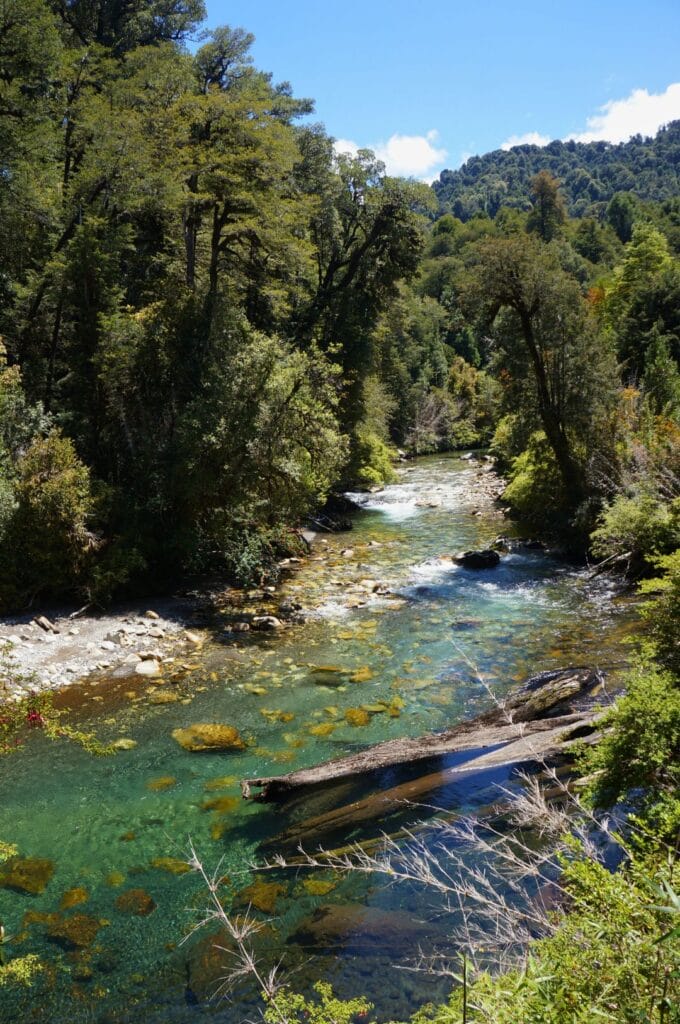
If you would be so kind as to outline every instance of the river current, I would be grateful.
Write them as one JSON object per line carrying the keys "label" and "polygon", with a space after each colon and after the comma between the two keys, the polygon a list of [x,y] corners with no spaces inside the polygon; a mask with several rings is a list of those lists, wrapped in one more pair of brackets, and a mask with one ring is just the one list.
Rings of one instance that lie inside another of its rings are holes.
{"label": "river current", "polygon": [[[305,990],[313,977],[328,979],[342,996],[365,994],[375,1003],[379,1021],[403,1019],[421,1003],[443,996],[447,986],[393,967],[407,964],[424,935],[446,938],[447,929],[427,891],[386,888],[379,880],[292,871],[258,875],[250,865],[277,849],[276,838],[289,826],[361,795],[356,786],[278,807],[240,800],[239,778],[280,774],[389,738],[442,729],[489,706],[491,700],[536,672],[575,664],[600,666],[615,675],[629,654],[621,641],[633,614],[630,604],[582,569],[534,549],[514,550],[494,570],[474,572],[458,568],[449,555],[485,545],[511,529],[500,513],[474,493],[479,470],[455,457],[432,457],[408,465],[398,483],[365,497],[351,532],[318,539],[311,556],[286,581],[281,595],[315,612],[280,634],[243,638],[217,631],[184,670],[177,701],[162,703],[158,695],[170,687],[122,679],[79,687],[72,720],[105,740],[130,737],[137,745],[108,758],[94,758],[70,743],[49,744],[38,734],[17,754],[0,762],[0,839],[16,844],[22,855],[53,861],[54,871],[43,892],[33,896],[0,887],[0,917],[8,937],[5,958],[36,953],[47,967],[34,989],[0,986],[0,1021],[184,1024],[203,1019],[234,1024],[255,1014],[256,994],[246,985],[231,1002],[208,999],[228,967],[228,956],[214,949],[209,928],[186,939],[208,901],[195,873],[182,873],[190,839],[209,870],[219,867],[226,904],[267,923],[258,941],[265,958],[280,958],[297,971],[292,982]],[[191,754],[180,748],[170,733],[193,722],[224,722],[236,727],[248,744],[242,753]],[[439,807],[470,810],[492,800],[494,784],[508,780],[502,771],[480,793],[439,792]],[[329,837],[326,846],[339,846],[372,833],[364,828]],[[373,822],[373,833],[396,830],[404,820]],[[318,922],[328,910],[333,923],[324,938]],[[401,781],[397,774],[379,785]]]}

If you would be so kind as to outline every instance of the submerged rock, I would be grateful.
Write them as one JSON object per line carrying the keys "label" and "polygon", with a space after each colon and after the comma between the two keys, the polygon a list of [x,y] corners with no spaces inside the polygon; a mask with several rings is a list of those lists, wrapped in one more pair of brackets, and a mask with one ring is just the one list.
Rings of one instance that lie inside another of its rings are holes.
{"label": "submerged rock", "polygon": [[151,862],[151,866],[156,869],[161,870],[174,875],[181,875],[189,872],[192,870],[189,864],[185,861],[178,858],[170,857],[156,857]]}
{"label": "submerged rock", "polygon": [[12,857],[0,866],[0,886],[22,893],[32,895],[38,895],[44,891],[54,872],[54,862],[44,858],[32,858]]}
{"label": "submerged rock", "polygon": [[69,909],[88,901],[89,897],[89,893],[87,889],[83,887],[74,887],[64,893],[60,902],[60,910]]}
{"label": "submerged rock", "polygon": [[236,729],[228,725],[213,723],[197,723],[184,728],[175,729],[172,733],[172,737],[184,749],[191,752],[241,750],[245,749],[245,743]]}
{"label": "submerged rock", "polygon": [[374,907],[366,908],[352,904],[321,907],[301,923],[288,942],[321,950],[334,950],[340,947],[363,948],[405,948],[416,949],[420,943],[431,945],[432,927],[415,921],[409,914],[397,911],[383,911]]}
{"label": "submerged rock", "polygon": [[500,557],[497,551],[489,549],[484,550],[463,552],[454,557],[454,561],[465,568],[472,569],[489,569],[498,566],[500,561]]}
{"label": "submerged rock", "polygon": [[68,949],[86,948],[92,945],[102,925],[101,921],[89,915],[78,913],[67,917],[57,913],[49,915],[50,919],[47,928],[47,934],[50,939]]}
{"label": "submerged rock", "polygon": [[263,913],[270,914],[275,913],[278,898],[286,892],[286,886],[275,882],[269,882],[257,880],[239,892],[234,902],[234,906],[240,909],[254,908]]}
{"label": "submerged rock", "polygon": [[117,898],[115,902],[116,909],[123,913],[139,916],[147,916],[153,912],[156,908],[155,902],[149,894],[143,889],[130,889],[120,894]]}

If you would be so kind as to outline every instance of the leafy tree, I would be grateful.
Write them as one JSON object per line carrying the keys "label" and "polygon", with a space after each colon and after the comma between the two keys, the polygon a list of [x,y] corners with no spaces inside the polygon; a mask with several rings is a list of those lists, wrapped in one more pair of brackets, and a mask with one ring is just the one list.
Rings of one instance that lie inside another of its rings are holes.
{"label": "leafy tree", "polygon": [[531,181],[532,208],[527,221],[527,230],[536,233],[545,242],[551,241],[559,234],[566,219],[566,214],[564,202],[560,193],[559,182],[548,171],[542,170]]}
{"label": "leafy tree", "polygon": [[476,252],[475,274],[470,293],[474,302],[484,301],[488,322],[501,327],[503,350],[515,364],[509,371],[511,380],[518,368],[531,374],[537,417],[553,454],[563,483],[566,502],[574,508],[583,499],[585,453],[583,446],[597,406],[606,407],[608,399],[607,390],[613,387],[613,370],[606,350],[599,340],[577,283],[562,270],[555,251],[541,242],[514,238],[499,238],[480,243]]}

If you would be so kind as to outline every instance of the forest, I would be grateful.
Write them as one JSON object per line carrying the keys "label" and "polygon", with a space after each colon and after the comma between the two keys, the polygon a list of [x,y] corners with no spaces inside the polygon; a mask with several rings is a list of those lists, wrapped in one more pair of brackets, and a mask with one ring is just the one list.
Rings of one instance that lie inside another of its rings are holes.
{"label": "forest", "polygon": [[[222,26],[194,40],[205,15],[202,0],[4,0],[0,16],[0,612],[34,611],[56,600],[102,608],[122,596],[161,592],[179,580],[218,575],[241,586],[275,580],[280,559],[297,551],[299,527],[340,491],[377,488],[393,480],[396,457],[475,449],[488,450],[507,482],[502,501],[525,531],[643,592],[646,623],[626,693],[610,712],[605,741],[582,754],[591,807],[625,806],[636,826],[621,870],[612,874],[577,856],[564,868],[573,909],[558,934],[538,945],[524,972],[486,974],[456,986],[451,1004],[423,1010],[417,1021],[678,1021],[677,839],[680,820],[680,122],[621,144],[556,142],[475,157],[431,186],[389,176],[370,150],[338,156],[310,100],[254,65],[248,31]],[[368,1021],[364,1004],[308,1003],[290,993],[269,1002],[266,1021]]]}

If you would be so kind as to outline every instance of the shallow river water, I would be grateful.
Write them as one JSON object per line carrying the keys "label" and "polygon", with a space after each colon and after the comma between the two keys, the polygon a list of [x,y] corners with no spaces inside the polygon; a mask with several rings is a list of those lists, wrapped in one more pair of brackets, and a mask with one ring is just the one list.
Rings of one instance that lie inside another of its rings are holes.
{"label": "shallow river water", "polygon": [[[17,845],[22,855],[52,860],[55,870],[43,893],[31,896],[0,887],[0,918],[11,941],[5,947],[5,958],[36,952],[48,967],[35,991],[0,988],[0,1021],[99,1022],[238,1022],[253,1014],[254,996],[247,986],[234,1002],[208,1000],[223,972],[225,955],[213,949],[209,929],[183,942],[208,900],[194,873],[180,873],[190,838],[209,869],[219,866],[225,899],[241,912],[249,906],[268,925],[258,940],[265,957],[280,958],[298,970],[294,980],[304,990],[314,976],[329,979],[341,995],[368,994],[381,1020],[404,1019],[416,1006],[445,992],[425,977],[389,968],[408,961],[423,936],[446,942],[446,922],[438,919],[431,894],[383,887],[378,880],[296,872],[257,875],[249,865],[273,851],[288,825],[355,798],[359,787],[313,796],[282,808],[240,800],[239,778],[283,773],[388,738],[441,729],[488,706],[491,699],[538,671],[574,664],[595,664],[616,673],[628,654],[620,642],[633,614],[630,605],[579,568],[530,549],[508,554],[494,571],[472,572],[457,568],[446,555],[485,544],[510,530],[501,515],[475,496],[476,468],[454,457],[422,459],[408,467],[399,483],[363,500],[351,533],[329,537],[284,585],[284,595],[317,612],[305,622],[278,634],[239,641],[234,634],[216,632],[175,685],[180,701],[154,704],[170,688],[128,679],[88,684],[78,690],[73,720],[107,740],[122,736],[136,740],[135,749],[96,759],[70,743],[48,744],[37,734],[18,755],[0,761],[0,839]],[[195,722],[225,722],[236,727],[249,744],[244,752],[201,755],[185,752],[171,737],[172,730]],[[499,771],[482,793],[438,792],[438,806],[467,810],[493,800],[493,784],[507,780]],[[319,908],[332,910],[336,924],[319,940]],[[332,848],[372,833],[364,830],[327,837]],[[383,584],[390,594],[369,596],[362,579]],[[344,714],[362,708],[364,725],[350,725]],[[402,820],[373,825],[394,832]],[[381,787],[406,777],[392,773]]]}

